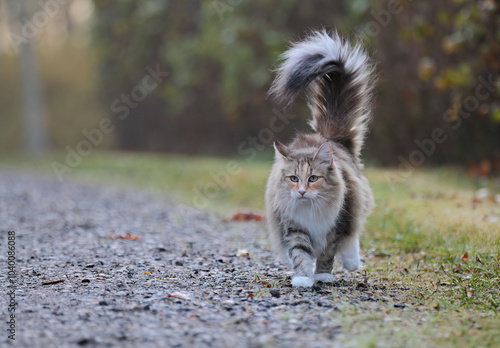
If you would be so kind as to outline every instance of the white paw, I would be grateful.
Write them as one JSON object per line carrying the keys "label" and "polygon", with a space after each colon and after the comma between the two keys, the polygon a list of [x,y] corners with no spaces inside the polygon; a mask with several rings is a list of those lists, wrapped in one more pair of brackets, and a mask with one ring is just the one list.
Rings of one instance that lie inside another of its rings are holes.
{"label": "white paw", "polygon": [[360,264],[360,260],[358,255],[354,256],[356,257],[343,257],[342,260],[342,264],[345,269],[350,272],[352,272],[358,269]]}
{"label": "white paw", "polygon": [[294,276],[291,282],[293,287],[311,287],[313,284],[314,283],[313,279],[305,276]]}
{"label": "white paw", "polygon": [[359,268],[360,263],[359,252],[360,250],[358,236],[354,235],[343,240],[339,246],[339,252],[343,267],[350,272],[354,271]]}
{"label": "white paw", "polygon": [[332,274],[328,273],[320,273],[314,275],[314,280],[317,282],[330,283],[334,282],[334,278]]}

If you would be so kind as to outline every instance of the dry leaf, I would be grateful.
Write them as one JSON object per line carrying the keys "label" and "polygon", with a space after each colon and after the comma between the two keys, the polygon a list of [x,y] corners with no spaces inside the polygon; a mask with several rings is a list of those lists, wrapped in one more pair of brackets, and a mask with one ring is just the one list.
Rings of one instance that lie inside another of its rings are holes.
{"label": "dry leaf", "polygon": [[468,252],[464,252],[466,253],[462,255],[461,258],[462,262],[467,261],[468,257]]}
{"label": "dry leaf", "polygon": [[262,281],[261,283],[264,287],[269,288],[273,287],[272,286],[272,285],[265,281]]}
{"label": "dry leaf", "polygon": [[472,290],[467,290],[467,297],[469,298],[473,298],[474,296],[474,292],[476,291]]}
{"label": "dry leaf", "polygon": [[148,271],[144,271],[143,274],[147,274],[149,275],[152,273]]}
{"label": "dry leaf", "polygon": [[181,292],[174,292],[170,294],[169,293],[168,297],[178,298],[179,299],[188,300],[190,299],[189,295],[186,294]]}
{"label": "dry leaf", "polygon": [[225,220],[226,222],[231,221],[259,221],[257,222],[263,221],[264,217],[264,216],[263,212],[259,211],[237,211],[232,215],[230,219]]}
{"label": "dry leaf", "polygon": [[138,236],[130,235],[132,234],[128,233],[125,235],[120,235],[110,236],[109,239],[125,239],[134,240],[138,240],[139,238]]}
{"label": "dry leaf", "polygon": [[249,251],[245,249],[240,249],[238,250],[237,251],[236,256],[239,257],[249,257]]}

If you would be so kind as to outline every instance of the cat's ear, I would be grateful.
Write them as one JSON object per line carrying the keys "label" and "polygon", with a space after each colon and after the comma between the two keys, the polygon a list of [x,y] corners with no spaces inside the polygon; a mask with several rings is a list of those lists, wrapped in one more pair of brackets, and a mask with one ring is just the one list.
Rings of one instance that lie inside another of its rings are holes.
{"label": "cat's ear", "polygon": [[281,157],[285,158],[283,159],[288,159],[289,149],[283,144],[278,141],[275,141],[274,143],[275,155],[276,158]]}
{"label": "cat's ear", "polygon": [[332,146],[330,142],[326,142],[321,145],[316,153],[313,158],[313,160],[317,160],[321,162],[319,163],[325,164],[329,164],[327,165],[332,166],[333,162],[333,151]]}

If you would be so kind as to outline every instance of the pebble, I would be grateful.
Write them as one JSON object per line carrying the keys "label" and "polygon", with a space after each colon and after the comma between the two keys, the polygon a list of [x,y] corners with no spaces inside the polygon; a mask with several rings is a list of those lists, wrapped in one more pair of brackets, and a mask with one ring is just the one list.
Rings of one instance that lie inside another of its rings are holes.
{"label": "pebble", "polygon": [[272,297],[276,298],[280,298],[280,291],[277,289],[272,289],[269,291]]}
{"label": "pebble", "polygon": [[[244,347],[274,346],[279,336],[281,346],[331,347],[339,331],[319,330],[319,322],[329,323],[336,303],[353,299],[352,284],[359,282],[351,274],[335,286],[335,299],[332,295],[331,285],[318,285],[313,289],[294,290],[290,285],[290,272],[284,265],[275,262],[275,256],[269,251],[265,226],[262,222],[223,223],[221,218],[184,205],[172,203],[165,192],[155,193],[131,188],[75,183],[68,174],[63,182],[49,176],[0,172],[0,219],[3,231],[16,230],[16,268],[27,270],[16,288],[16,301],[30,310],[22,311],[22,330],[16,337],[16,345],[27,347],[36,342],[39,347],[61,346],[77,346],[135,347],[140,342],[147,342],[146,346],[187,347],[217,347],[222,345]],[[59,279],[63,277],[67,281],[49,286],[37,286],[42,279]],[[110,239],[111,236],[124,236],[130,233],[139,239]],[[251,258],[235,256],[242,249],[249,250]],[[184,300],[167,296],[176,293],[184,294],[189,298]],[[0,346],[7,346],[7,335],[0,336]],[[268,288],[262,282],[283,284],[276,288]]]}

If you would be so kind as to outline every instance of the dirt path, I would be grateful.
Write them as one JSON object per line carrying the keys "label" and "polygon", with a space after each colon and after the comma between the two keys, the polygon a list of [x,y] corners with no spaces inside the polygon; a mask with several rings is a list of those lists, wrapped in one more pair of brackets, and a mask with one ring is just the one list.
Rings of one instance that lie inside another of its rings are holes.
{"label": "dirt path", "polygon": [[[289,347],[297,346],[318,347],[330,346],[339,338],[349,336],[348,327],[339,323],[344,302],[366,306],[391,306],[398,300],[377,295],[377,286],[363,282],[362,272],[356,277],[343,275],[337,284],[299,291],[290,287],[288,270],[275,261],[268,250],[263,223],[223,223],[220,218],[171,202],[164,197],[143,191],[102,187],[89,184],[68,183],[61,184],[50,178],[41,178],[20,173],[2,173],[0,177],[0,260],[7,261],[8,231],[15,231],[17,282],[15,293],[15,342],[8,338],[8,297],[4,289],[1,298],[1,310],[5,318],[0,339],[0,346],[35,347],[61,347],[72,346],[95,347],[252,347],[268,346]],[[7,262],[3,262],[0,278],[3,290],[8,281]],[[353,288],[369,291],[364,295],[351,295]],[[113,236],[124,236],[128,234],[139,239],[109,239]],[[239,249],[247,249],[250,257],[236,256]]]}

